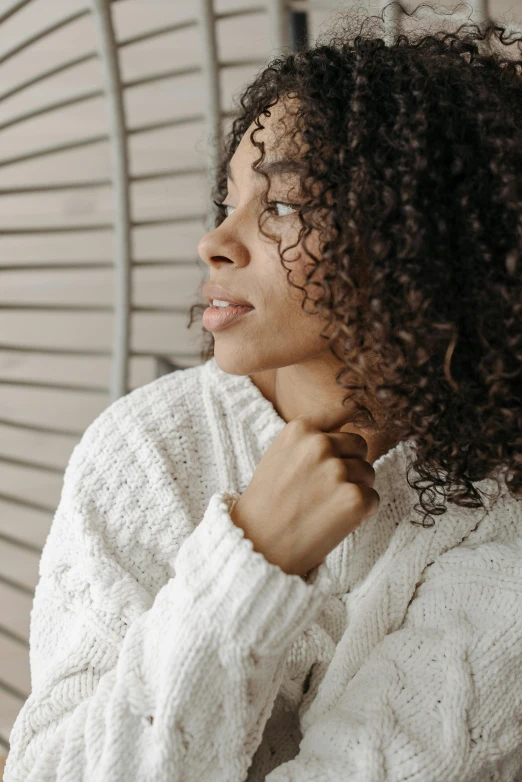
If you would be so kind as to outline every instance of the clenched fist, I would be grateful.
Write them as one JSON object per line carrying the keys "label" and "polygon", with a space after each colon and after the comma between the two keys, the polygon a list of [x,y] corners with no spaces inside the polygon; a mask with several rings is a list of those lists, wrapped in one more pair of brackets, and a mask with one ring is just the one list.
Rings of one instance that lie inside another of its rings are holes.
{"label": "clenched fist", "polygon": [[324,560],[327,555],[365,520],[377,512],[380,499],[373,487],[376,472],[366,459],[368,450],[366,440],[359,434],[345,432],[331,433],[349,421],[346,407],[337,407],[297,418],[287,423],[261,459],[247,488],[237,502],[231,514],[232,521],[244,530],[245,536],[251,540],[255,551],[262,553],[268,561],[279,566],[285,573],[303,576]]}

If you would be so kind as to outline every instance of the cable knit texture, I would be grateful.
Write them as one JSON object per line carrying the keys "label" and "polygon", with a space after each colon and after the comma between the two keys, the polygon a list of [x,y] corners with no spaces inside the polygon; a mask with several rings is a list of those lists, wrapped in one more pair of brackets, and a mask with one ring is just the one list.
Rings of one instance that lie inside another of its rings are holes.
{"label": "cable knit texture", "polygon": [[488,479],[477,485],[490,493],[486,511],[451,506],[429,529],[411,525],[418,496],[405,479],[413,442],[401,443],[374,462],[380,510],[340,543],[306,579],[287,574],[264,558],[229,517],[234,503],[247,486],[260,459],[286,423],[248,377],[225,374],[213,358],[199,366],[173,372],[116,400],[88,427],[66,467],[60,501],[42,555],[30,626],[31,693],[14,724],[4,782],[402,782],[510,782],[522,780],[522,503]]}

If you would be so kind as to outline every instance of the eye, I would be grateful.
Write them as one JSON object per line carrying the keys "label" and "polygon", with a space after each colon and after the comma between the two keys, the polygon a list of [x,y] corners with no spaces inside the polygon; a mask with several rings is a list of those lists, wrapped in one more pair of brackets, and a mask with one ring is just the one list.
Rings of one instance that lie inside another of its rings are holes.
{"label": "eye", "polygon": [[[275,207],[280,205],[285,210],[294,210],[294,212],[299,210],[299,205],[291,204],[285,202],[279,201],[269,201],[268,203],[271,211],[276,212],[276,216],[282,217],[287,216],[293,212],[289,211],[291,212],[286,211],[282,214],[277,214]],[[227,209],[231,208],[233,209],[234,207],[213,200],[214,205],[219,209],[225,211],[225,216],[229,216]]]}
{"label": "eye", "polygon": [[[294,210],[294,212],[299,210],[299,205],[291,204],[279,201],[270,201],[269,204],[273,212],[275,206],[280,205],[285,209]],[[282,217],[287,216],[293,212],[284,212],[286,213],[276,215]]]}

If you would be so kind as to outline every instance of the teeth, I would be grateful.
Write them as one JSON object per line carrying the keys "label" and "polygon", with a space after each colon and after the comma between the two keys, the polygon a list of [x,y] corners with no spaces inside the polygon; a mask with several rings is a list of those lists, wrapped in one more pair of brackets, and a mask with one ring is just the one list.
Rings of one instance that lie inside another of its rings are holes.
{"label": "teeth", "polygon": [[230,302],[214,299],[212,301],[213,306],[219,307],[221,308],[225,308],[229,306],[238,306],[236,305],[232,305]]}

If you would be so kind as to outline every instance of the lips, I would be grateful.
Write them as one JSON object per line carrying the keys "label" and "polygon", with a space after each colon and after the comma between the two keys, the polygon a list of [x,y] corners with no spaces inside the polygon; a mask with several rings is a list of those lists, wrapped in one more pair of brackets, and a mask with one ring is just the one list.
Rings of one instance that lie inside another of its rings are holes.
{"label": "lips", "polygon": [[210,306],[204,311],[202,320],[203,326],[208,330],[214,332],[227,328],[244,319],[248,319],[249,316],[253,317],[254,307],[245,307],[241,306],[233,307],[219,308],[214,306]]}
{"label": "lips", "polygon": [[212,304],[212,300],[216,299],[229,302],[231,304],[253,308],[253,306],[249,301],[234,294],[221,286],[211,282],[207,282],[203,289],[204,296],[209,303]]}

